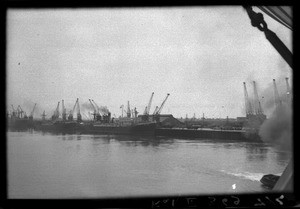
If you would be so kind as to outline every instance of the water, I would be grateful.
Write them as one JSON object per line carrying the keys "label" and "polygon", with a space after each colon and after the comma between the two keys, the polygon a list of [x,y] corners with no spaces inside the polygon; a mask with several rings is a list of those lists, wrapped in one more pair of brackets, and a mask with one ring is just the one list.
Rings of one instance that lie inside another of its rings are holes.
{"label": "water", "polygon": [[9,198],[97,198],[124,197],[160,195],[175,195],[244,193],[261,192],[267,191],[258,180],[265,174],[282,174],[290,159],[292,153],[280,151],[268,144],[244,142],[227,142],[215,140],[180,139],[163,137],[152,138],[128,136],[80,135],[58,135],[44,134],[37,132],[7,132],[8,166],[8,192]]}

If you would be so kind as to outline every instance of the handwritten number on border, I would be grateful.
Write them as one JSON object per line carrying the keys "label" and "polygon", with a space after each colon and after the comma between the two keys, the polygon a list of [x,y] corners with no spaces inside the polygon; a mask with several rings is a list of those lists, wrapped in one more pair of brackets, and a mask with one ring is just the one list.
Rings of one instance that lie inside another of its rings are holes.
{"label": "handwritten number on border", "polygon": [[239,198],[235,196],[231,196],[232,198],[236,198],[237,199],[233,202],[235,205],[239,205],[240,201],[240,199]]}
{"label": "handwritten number on border", "polygon": [[214,204],[216,200],[216,198],[212,197],[207,197],[211,200],[209,204],[210,206],[214,205]]}
{"label": "handwritten number on border", "polygon": [[254,204],[254,206],[265,206],[265,204],[260,200],[262,199],[258,198],[257,199],[259,203]]}
{"label": "handwritten number on border", "polygon": [[284,197],[284,195],[282,195],[278,198],[276,198],[276,201],[281,205],[283,205],[283,202],[278,199],[283,199]]}

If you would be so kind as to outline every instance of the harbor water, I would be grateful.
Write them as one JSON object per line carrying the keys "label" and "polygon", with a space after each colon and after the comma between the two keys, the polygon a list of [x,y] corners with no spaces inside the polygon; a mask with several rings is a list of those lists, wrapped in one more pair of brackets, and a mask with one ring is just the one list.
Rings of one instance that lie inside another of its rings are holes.
{"label": "harbor water", "polygon": [[287,151],[283,151],[266,143],[196,139],[183,139],[172,137],[152,137],[100,135],[72,135],[52,134],[33,131],[29,132],[7,132],[8,187],[8,198],[40,198],[44,199],[79,198],[142,197],[156,195],[233,194],[268,192],[259,181],[264,174],[274,174],[281,175],[293,154]]}

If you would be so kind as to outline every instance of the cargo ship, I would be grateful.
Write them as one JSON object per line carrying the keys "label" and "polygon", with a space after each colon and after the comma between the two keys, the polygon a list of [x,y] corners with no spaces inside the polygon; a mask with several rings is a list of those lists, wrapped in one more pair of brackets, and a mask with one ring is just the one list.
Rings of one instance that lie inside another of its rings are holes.
{"label": "cargo ship", "polygon": [[7,120],[7,127],[6,125],[7,130],[14,131],[20,131],[27,130],[33,128],[34,125],[33,118],[29,116],[29,117],[25,115],[26,116],[14,115],[16,114],[9,115],[8,113],[7,117],[6,122]]}
{"label": "cargo ship", "polygon": [[35,130],[44,132],[63,133],[67,133],[71,134],[80,133],[82,124],[78,123],[75,121],[42,121],[44,122],[37,123],[35,124],[34,129]]}
{"label": "cargo ship", "polygon": [[26,130],[32,128],[33,128],[33,121],[29,119],[25,118],[9,118],[7,121],[7,129],[11,131],[19,131]]}
{"label": "cargo ship", "polygon": [[82,125],[81,129],[83,134],[110,134],[115,135],[113,134],[120,135],[118,134],[125,135],[147,135],[154,136],[155,134],[156,123],[152,122],[145,123],[141,122],[137,123],[128,124],[116,123],[106,123],[108,124],[102,123],[98,123],[86,124]]}
{"label": "cargo ship", "polygon": [[47,132],[57,133],[74,134],[102,134],[117,135],[121,134],[128,135],[149,135],[154,136],[155,134],[156,122],[139,122],[132,120],[124,122],[106,122],[108,123],[97,121],[84,121],[86,122],[80,121],[62,121],[56,120],[58,121],[45,121],[35,125],[34,129],[38,131]]}
{"label": "cargo ship", "polygon": [[22,131],[26,130],[31,129],[34,127],[33,114],[36,104],[35,104],[29,116],[27,116],[26,112],[24,112],[20,105],[16,108],[18,109],[14,109],[13,105],[11,105],[12,109],[12,111],[11,112],[7,112],[6,116],[7,126],[6,125],[7,130],[14,131]]}

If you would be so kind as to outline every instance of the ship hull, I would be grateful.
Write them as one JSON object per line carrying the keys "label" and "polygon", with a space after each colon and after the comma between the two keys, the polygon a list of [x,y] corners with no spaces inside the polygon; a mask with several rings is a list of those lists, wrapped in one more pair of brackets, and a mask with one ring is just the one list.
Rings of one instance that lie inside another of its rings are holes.
{"label": "ship hull", "polygon": [[61,133],[72,134],[76,133],[80,133],[82,132],[80,124],[75,122],[61,122],[59,123],[42,123],[35,126],[35,130],[41,131],[44,132]]}
{"label": "ship hull", "polygon": [[60,122],[58,123],[47,123],[36,126],[36,130],[39,130],[45,132],[51,132],[71,134],[97,134],[122,135],[155,135],[155,123],[146,123],[123,126],[115,124],[100,124],[92,123],[88,124],[72,122]]}
{"label": "ship hull", "polygon": [[87,126],[83,129],[83,133],[92,134],[98,134],[125,135],[155,135],[155,123],[146,123],[144,124],[136,124],[127,126],[109,125],[102,124],[96,125],[98,124],[92,124],[88,126]]}
{"label": "ship hull", "polygon": [[9,119],[7,125],[7,129],[11,131],[21,131],[33,128],[33,122],[32,120],[24,119]]}

